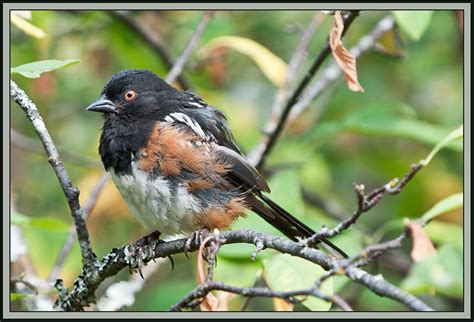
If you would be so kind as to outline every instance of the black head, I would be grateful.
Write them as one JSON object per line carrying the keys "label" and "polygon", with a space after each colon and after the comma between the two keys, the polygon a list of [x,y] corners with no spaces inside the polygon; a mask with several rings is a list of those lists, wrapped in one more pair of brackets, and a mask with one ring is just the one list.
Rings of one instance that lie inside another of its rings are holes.
{"label": "black head", "polygon": [[156,112],[160,105],[160,98],[176,95],[177,90],[168,84],[162,79],[153,73],[147,70],[129,69],[131,70],[124,70],[115,74],[107,83],[101,93],[101,97],[98,100],[87,107],[87,111],[94,111],[103,113],[107,116],[112,115],[120,117],[128,117],[132,115],[146,115],[149,113]]}

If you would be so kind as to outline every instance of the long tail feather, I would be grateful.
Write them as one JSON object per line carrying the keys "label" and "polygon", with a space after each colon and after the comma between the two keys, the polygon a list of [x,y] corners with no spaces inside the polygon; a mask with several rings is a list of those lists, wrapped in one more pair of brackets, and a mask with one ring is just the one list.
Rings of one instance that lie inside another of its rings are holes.
{"label": "long tail feather", "polygon": [[[315,231],[297,219],[269,198],[262,194],[258,194],[258,196],[266,204],[264,204],[254,196],[248,195],[246,201],[253,210],[269,223],[295,242],[299,238],[307,238],[312,236],[315,232]],[[347,254],[335,245],[326,239],[321,239],[318,243],[324,248],[332,254],[338,257],[347,258]]]}

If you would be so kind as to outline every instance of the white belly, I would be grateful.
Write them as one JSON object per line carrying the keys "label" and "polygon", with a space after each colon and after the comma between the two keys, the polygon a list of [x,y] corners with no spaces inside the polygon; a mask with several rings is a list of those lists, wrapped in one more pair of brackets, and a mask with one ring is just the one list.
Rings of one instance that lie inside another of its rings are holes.
{"label": "white belly", "polygon": [[132,160],[132,174],[128,175],[115,174],[113,168],[109,169],[112,179],[126,202],[130,210],[142,225],[150,230],[158,230],[164,237],[171,236],[188,234],[201,227],[197,227],[192,223],[193,214],[199,213],[202,209],[198,200],[192,195],[187,190],[183,185],[177,185],[171,188],[169,183],[161,175],[150,181],[148,178],[148,173],[138,168],[136,162]]}

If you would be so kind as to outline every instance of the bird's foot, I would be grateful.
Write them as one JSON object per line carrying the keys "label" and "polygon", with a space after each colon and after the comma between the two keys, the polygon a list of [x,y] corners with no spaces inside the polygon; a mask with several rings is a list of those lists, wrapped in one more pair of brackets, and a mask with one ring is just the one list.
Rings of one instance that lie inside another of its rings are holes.
{"label": "bird's foot", "polygon": [[209,236],[209,230],[205,228],[202,228],[198,230],[191,233],[191,234],[188,238],[185,244],[184,251],[185,256],[189,258],[188,253],[187,255],[188,252],[191,248],[193,241],[196,246],[198,246],[203,242],[205,238]]}
{"label": "bird's foot", "polygon": [[[159,231],[155,231],[150,234],[140,239],[133,244],[128,248],[128,253],[127,255],[130,268],[137,268],[138,271],[141,277],[144,279],[142,271],[142,267],[146,265],[145,259],[150,258],[154,261],[153,254],[155,247],[159,244],[165,242],[159,238],[161,234]],[[172,269],[174,269],[174,262],[170,255],[169,257],[172,265]]]}

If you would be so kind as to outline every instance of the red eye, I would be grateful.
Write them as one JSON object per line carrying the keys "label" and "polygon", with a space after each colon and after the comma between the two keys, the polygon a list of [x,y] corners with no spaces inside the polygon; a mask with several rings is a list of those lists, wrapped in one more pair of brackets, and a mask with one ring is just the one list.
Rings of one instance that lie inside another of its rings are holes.
{"label": "red eye", "polygon": [[132,101],[136,96],[136,92],[133,90],[129,90],[125,92],[124,96],[125,100],[130,101]]}

